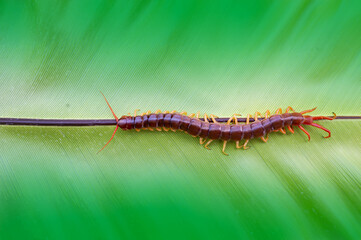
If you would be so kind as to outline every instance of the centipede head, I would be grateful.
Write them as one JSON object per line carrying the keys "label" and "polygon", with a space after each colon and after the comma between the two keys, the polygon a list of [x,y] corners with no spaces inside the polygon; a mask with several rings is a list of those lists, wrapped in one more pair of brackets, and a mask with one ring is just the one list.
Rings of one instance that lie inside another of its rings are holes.
{"label": "centipede head", "polygon": [[111,107],[105,96],[102,92],[100,92],[103,96],[105,100],[113,115],[116,120],[116,127],[110,139],[103,147],[103,148],[98,151],[98,153],[101,151],[110,143],[119,127],[118,122],[118,118]]}

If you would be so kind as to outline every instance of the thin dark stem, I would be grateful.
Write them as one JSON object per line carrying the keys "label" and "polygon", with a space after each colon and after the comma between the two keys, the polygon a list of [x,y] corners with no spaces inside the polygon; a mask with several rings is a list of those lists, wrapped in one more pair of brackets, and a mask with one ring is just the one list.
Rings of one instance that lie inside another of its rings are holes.
{"label": "thin dark stem", "polygon": [[[16,118],[0,118],[0,125],[17,125],[40,126],[99,126],[116,125],[116,120],[112,119],[38,119]],[[337,116],[336,119],[343,119],[352,120],[361,119],[361,116]],[[227,122],[230,118],[214,118],[219,122]],[[246,118],[237,118],[239,122],[246,122]],[[254,122],[254,118],[250,118],[250,122]],[[205,119],[201,118],[199,119],[203,121]],[[259,118],[257,119],[261,120],[264,118]],[[329,116],[332,117],[334,116]]]}

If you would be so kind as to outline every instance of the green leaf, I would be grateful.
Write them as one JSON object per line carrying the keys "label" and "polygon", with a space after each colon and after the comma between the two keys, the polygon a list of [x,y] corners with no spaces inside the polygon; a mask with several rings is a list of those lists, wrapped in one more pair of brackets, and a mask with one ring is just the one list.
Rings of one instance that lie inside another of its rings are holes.
{"label": "green leaf", "polygon": [[[113,118],[99,91],[104,93],[118,116],[136,110],[173,110],[213,114],[224,117],[239,113],[244,115],[291,106],[299,111],[319,106],[313,115],[361,115],[361,19],[359,2],[283,1],[219,2],[185,1],[164,2],[90,1],[29,1],[0,1],[0,117],[60,118]],[[180,132],[118,131],[113,141],[101,152],[97,154],[111,136],[115,127],[46,127],[0,126],[0,238],[183,238],[330,239],[358,239],[361,233],[361,165],[360,160],[361,138],[361,122],[357,120],[319,121],[332,132],[332,138],[324,139],[325,133],[319,129],[306,126],[311,135],[311,142],[301,130],[295,128],[295,134],[271,133],[267,144],[258,139],[250,141],[248,150],[237,150],[234,143],[227,144],[228,157],[221,153],[222,142],[212,142],[210,152],[199,144],[199,140]]]}

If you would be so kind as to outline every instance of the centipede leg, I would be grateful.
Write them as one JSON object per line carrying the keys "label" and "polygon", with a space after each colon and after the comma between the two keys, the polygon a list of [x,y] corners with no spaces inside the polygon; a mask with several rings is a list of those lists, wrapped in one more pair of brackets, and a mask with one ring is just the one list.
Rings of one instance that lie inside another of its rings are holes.
{"label": "centipede leg", "polygon": [[200,138],[200,144],[202,145],[208,140],[206,139],[203,140],[203,138]]}
{"label": "centipede leg", "polygon": [[[163,127],[162,128],[163,130],[167,132],[169,131],[169,128]],[[163,114],[167,114],[170,112],[168,111],[164,111]]]}
{"label": "centipede leg", "polygon": [[193,113],[188,116],[188,117],[193,118],[195,115],[195,113]]}
{"label": "centipede leg", "polygon": [[223,146],[222,153],[228,156],[230,154],[225,153],[225,149],[226,147],[227,141],[224,141]]}
{"label": "centipede leg", "polygon": [[288,128],[291,133],[294,134],[294,132],[293,127],[289,125]]}
{"label": "centipede leg", "polygon": [[290,106],[288,106],[285,112],[288,113],[291,109],[291,111],[295,112],[293,108]]}
{"label": "centipede leg", "polygon": [[212,114],[210,114],[210,118],[212,119],[213,123],[218,123],[215,118],[217,118],[219,117]]}
{"label": "centipede leg", "polygon": [[[174,132],[175,132],[177,131],[171,128],[164,128],[163,126],[163,130],[165,131],[169,131],[170,130]],[[173,114],[177,112],[178,111],[175,110],[171,111],[170,114]],[[167,113],[169,113],[169,112],[167,110]]]}
{"label": "centipede leg", "polygon": [[308,136],[308,141],[310,141],[310,134],[300,125],[297,126]]}
{"label": "centipede leg", "polygon": [[278,108],[275,113],[278,114],[282,114],[282,108]]}
{"label": "centipede leg", "polygon": [[[158,110],[155,111],[155,114],[158,114],[162,112],[159,108]],[[154,128],[158,131],[162,131],[162,129],[163,128],[159,127]]]}
{"label": "centipede leg", "polygon": [[324,127],[315,123],[311,123],[310,125],[315,127],[318,128],[319,128],[327,132],[329,135],[323,138],[327,138],[331,137],[331,133],[329,129],[327,129]]}
{"label": "centipede leg", "polygon": [[250,120],[251,117],[253,117],[249,114],[247,114],[246,123],[247,124],[249,124]]}
{"label": "centipede leg", "polygon": [[249,140],[248,138],[242,146],[244,150],[249,149],[249,147],[245,146],[248,144]]}
{"label": "centipede leg", "polygon": [[213,141],[212,139],[208,141],[204,146],[204,147],[209,150],[211,149],[207,146]]}
{"label": "centipede leg", "polygon": [[234,118],[234,116],[230,117],[232,118],[229,118],[226,124],[229,125],[230,125],[230,124]]}
{"label": "centipede leg", "polygon": [[[134,112],[134,117],[138,116],[137,115],[137,111],[141,110],[139,109],[135,109]],[[140,132],[140,129],[134,129],[138,132]]]}
{"label": "centipede leg", "polygon": [[[209,121],[208,120],[208,116],[205,112],[204,117],[204,121],[208,123]],[[208,140],[206,139],[205,138],[203,142],[203,138],[200,138],[200,144],[202,145]]]}
{"label": "centipede leg", "polygon": [[331,117],[322,116],[312,117],[312,120],[332,120],[336,119],[337,115],[336,117],[336,113],[333,112],[333,116],[334,115],[331,119]]}
{"label": "centipede leg", "polygon": [[241,146],[239,146],[240,141],[236,141],[236,148],[239,149],[243,147]]}
{"label": "centipede leg", "polygon": [[[267,142],[269,135],[270,134],[266,134],[266,137],[261,137],[261,139],[265,142]],[[269,118],[270,112],[268,109],[265,114],[265,119]]]}
{"label": "centipede leg", "polygon": [[254,116],[255,121],[258,121],[258,116],[262,117],[260,112],[255,112],[255,118]]}
{"label": "centipede leg", "polygon": [[316,110],[317,107],[314,108],[309,110],[302,111],[299,113],[303,114],[313,112],[315,110]]}
{"label": "centipede leg", "polygon": [[232,117],[228,119],[227,124],[228,125],[230,125],[232,121],[233,119],[236,126],[237,124],[238,126],[238,121],[237,116],[241,116],[241,114],[233,114],[233,116]]}
{"label": "centipede leg", "polygon": [[183,111],[179,113],[182,115],[187,115],[187,112]]}

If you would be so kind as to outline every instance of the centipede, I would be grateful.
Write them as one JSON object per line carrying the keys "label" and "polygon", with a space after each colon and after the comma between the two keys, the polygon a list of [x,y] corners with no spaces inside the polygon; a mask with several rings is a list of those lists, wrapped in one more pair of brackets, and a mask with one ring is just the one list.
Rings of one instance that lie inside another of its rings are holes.
{"label": "centipede", "polygon": [[[333,117],[321,116],[316,116],[304,115],[316,110],[316,107],[308,110],[297,112],[290,106],[286,108],[285,113],[282,113],[282,108],[278,108],[272,116],[268,109],[263,118],[260,112],[255,112],[254,117],[254,121],[250,123],[250,118],[253,116],[248,113],[245,124],[240,124],[236,118],[241,114],[233,114],[225,124],[217,122],[215,115],[211,114],[210,115],[204,114],[204,118],[200,119],[200,113],[193,113],[188,116],[186,112],[168,111],[157,110],[153,114],[150,110],[137,116],[139,109],[135,110],[133,116],[129,113],[128,115],[124,115],[120,118],[117,117],[107,99],[103,93],[102,94],[116,121],[116,127],[109,141],[100,149],[98,153],[101,151],[111,142],[119,128],[123,130],[134,130],[138,132],[142,130],[159,131],[182,131],[194,137],[199,137],[199,143],[209,150],[209,146],[213,141],[218,140],[223,141],[222,153],[228,155],[225,151],[227,143],[230,141],[236,142],[236,149],[249,149],[247,145],[251,139],[260,138],[263,142],[267,142],[270,132],[280,132],[286,135],[286,127],[293,135],[295,126],[301,129],[307,136],[309,142],[311,138],[310,135],[304,127],[307,125],[321,129],[329,134],[323,138],[331,138],[331,131],[328,129],[314,122],[314,120],[334,120],[336,116],[335,112]],[[244,140],[244,143],[240,145],[241,140]]]}

